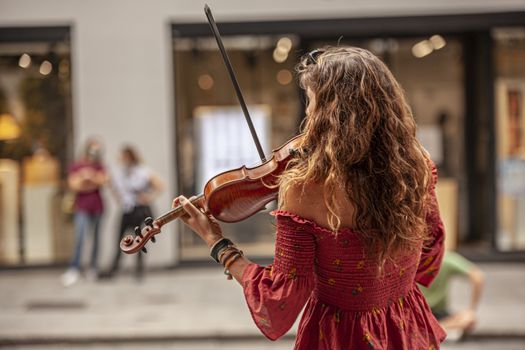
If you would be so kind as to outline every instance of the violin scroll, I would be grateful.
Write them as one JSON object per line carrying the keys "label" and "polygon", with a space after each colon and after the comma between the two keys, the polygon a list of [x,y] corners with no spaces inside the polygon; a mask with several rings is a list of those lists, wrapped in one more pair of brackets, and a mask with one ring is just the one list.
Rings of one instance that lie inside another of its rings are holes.
{"label": "violin scroll", "polygon": [[[185,213],[181,205],[176,206],[178,207],[173,208],[168,212],[154,219],[150,217],[146,218],[144,221],[145,226],[141,230],[139,226],[135,227],[135,238],[131,235],[127,235],[120,240],[120,249],[127,254],[131,254],[141,250],[146,253],[148,252],[145,246],[148,241],[156,242],[155,235],[161,233],[161,227],[169,222],[177,219]],[[204,195],[195,196],[191,201],[191,203],[202,209],[203,207],[204,199]]]}
{"label": "violin scroll", "polygon": [[151,217],[145,218],[145,227],[141,230],[139,226],[135,227],[135,238],[131,235],[127,235],[121,240],[120,245],[120,249],[127,254],[131,254],[137,252],[141,250],[145,253],[147,253],[147,249],[145,247],[146,243],[151,240],[154,244],[156,240],[154,236],[161,232],[161,226],[156,223]]}

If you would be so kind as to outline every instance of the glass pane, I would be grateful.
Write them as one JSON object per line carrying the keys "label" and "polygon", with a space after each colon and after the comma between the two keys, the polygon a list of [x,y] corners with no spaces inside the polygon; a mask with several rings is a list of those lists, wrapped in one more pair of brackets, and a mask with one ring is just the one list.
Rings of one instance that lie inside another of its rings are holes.
{"label": "glass pane", "polygon": [[[178,38],[174,40],[175,96],[178,149],[178,171],[182,193],[189,196],[203,192],[203,186],[210,177],[222,171],[234,169],[244,165],[251,167],[261,163],[245,121],[224,63],[213,38]],[[292,77],[294,65],[297,61],[297,37],[283,36],[240,36],[224,38],[224,42],[266,155],[296,134],[300,120],[301,108],[299,90]],[[273,207],[271,203],[267,209],[242,222],[222,225],[225,235],[242,245],[244,251],[252,256],[271,256],[273,252],[274,232],[273,219],[268,213]],[[198,237],[181,225],[183,232],[181,240],[182,259],[200,259],[208,256],[208,250]]]}
{"label": "glass pane", "polygon": [[70,79],[70,47],[68,42],[22,42],[18,43],[0,43],[0,225],[0,239],[5,243],[0,245],[0,264],[46,264],[65,261],[69,258],[73,238],[71,222],[68,215],[62,212],[62,203],[65,173],[68,160],[70,156],[72,131]]}
{"label": "glass pane", "polygon": [[525,105],[525,27],[516,28],[501,28],[494,30],[496,78],[495,95],[496,104],[497,148],[496,152],[498,161],[498,229],[496,243],[499,250],[525,250],[525,244]]}

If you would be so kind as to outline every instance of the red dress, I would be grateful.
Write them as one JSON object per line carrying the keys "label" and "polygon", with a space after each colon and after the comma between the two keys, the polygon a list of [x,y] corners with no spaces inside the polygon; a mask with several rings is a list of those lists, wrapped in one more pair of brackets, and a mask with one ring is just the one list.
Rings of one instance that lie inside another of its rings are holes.
{"label": "red dress", "polygon": [[[246,267],[242,283],[247,304],[257,326],[265,336],[272,340],[279,338],[289,330],[306,303],[297,334],[295,349],[331,349],[384,349],[431,350],[438,349],[446,335],[432,314],[416,283],[428,286],[438,272],[443,254],[444,230],[432,185],[431,208],[427,220],[434,241],[424,249],[420,246],[385,264],[384,272],[378,275],[375,259],[367,257],[364,248],[356,233],[350,229],[342,229],[336,236],[331,230],[321,227],[312,221],[286,211],[276,211],[277,233],[274,263],[266,268],[252,263]],[[437,175],[433,166],[434,184]]]}

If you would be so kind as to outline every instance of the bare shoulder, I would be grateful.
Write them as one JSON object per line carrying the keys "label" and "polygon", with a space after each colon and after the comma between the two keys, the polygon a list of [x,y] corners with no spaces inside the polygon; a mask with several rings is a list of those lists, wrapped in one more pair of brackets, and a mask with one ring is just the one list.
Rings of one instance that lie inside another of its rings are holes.
{"label": "bare shoulder", "polygon": [[290,187],[285,194],[285,196],[282,207],[280,209],[291,212],[305,218],[317,221],[321,212],[324,216],[326,213],[326,208],[324,204],[322,186],[317,184],[298,184]]}
{"label": "bare shoulder", "polygon": [[[307,219],[314,221],[324,227],[329,227],[328,217],[329,211],[324,198],[324,188],[323,184],[313,183],[312,184],[298,185],[290,187],[286,193],[282,207],[280,209],[288,211]],[[336,208],[334,208],[341,220],[342,227],[354,227],[354,213],[355,209],[353,205],[347,197],[343,190],[335,193]]]}

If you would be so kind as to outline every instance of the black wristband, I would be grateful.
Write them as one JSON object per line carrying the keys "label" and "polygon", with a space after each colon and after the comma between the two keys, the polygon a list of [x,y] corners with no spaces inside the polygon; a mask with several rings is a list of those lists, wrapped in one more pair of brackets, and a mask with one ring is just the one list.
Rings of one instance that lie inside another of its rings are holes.
{"label": "black wristband", "polygon": [[218,259],[219,252],[228,247],[234,245],[233,242],[226,238],[222,238],[222,239],[215,243],[212,248],[210,252],[211,257],[218,263],[219,263],[219,257]]}

